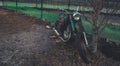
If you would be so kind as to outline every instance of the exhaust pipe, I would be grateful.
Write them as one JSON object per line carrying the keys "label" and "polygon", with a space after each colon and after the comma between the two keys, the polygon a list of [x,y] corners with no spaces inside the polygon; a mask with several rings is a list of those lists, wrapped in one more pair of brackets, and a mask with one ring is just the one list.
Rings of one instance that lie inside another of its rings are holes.
{"label": "exhaust pipe", "polygon": [[60,36],[59,32],[54,28],[53,27],[54,32],[59,36]]}
{"label": "exhaust pipe", "polygon": [[54,28],[53,29],[53,30],[62,41],[65,42],[61,36],[60,38],[60,35],[58,31]]}

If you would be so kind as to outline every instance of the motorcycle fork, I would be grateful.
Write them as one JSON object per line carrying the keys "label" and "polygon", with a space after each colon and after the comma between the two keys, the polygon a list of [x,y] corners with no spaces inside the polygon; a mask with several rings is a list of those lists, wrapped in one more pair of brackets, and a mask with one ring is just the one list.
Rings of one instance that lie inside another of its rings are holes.
{"label": "motorcycle fork", "polygon": [[73,22],[71,15],[70,18],[70,22],[73,33],[75,30],[75,25],[74,20]]}

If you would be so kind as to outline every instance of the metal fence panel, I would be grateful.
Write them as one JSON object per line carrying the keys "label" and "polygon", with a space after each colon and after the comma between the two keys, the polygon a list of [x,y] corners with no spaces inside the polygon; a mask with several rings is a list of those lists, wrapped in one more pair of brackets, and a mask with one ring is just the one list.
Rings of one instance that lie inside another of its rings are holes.
{"label": "metal fence panel", "polygon": [[18,7],[36,7],[36,2],[34,2],[30,0],[29,1],[23,0],[17,0],[18,2]]}
{"label": "metal fence panel", "polygon": [[[86,1],[88,0],[4,0],[4,7],[9,8],[15,9],[17,11],[21,9],[22,7],[23,10],[27,10],[30,9],[31,10],[33,8],[37,8],[38,9],[39,8],[41,15],[40,13],[41,17],[42,17],[46,16],[42,14],[45,12],[46,14],[49,10],[53,10],[56,9],[54,10],[65,9],[76,10],[78,5],[79,7],[80,5],[80,10],[78,11],[93,11],[93,9],[89,6],[90,4]],[[35,9],[32,11],[31,11],[32,13]],[[106,11],[102,10],[103,11],[105,12]],[[118,14],[120,11],[120,9],[119,11]],[[119,1],[118,3],[120,3]],[[47,12],[46,10],[47,8]]]}

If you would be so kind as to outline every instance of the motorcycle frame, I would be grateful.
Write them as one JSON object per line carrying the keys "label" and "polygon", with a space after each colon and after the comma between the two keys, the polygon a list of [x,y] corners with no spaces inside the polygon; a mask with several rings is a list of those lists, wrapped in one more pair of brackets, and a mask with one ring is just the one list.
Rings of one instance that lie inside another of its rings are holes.
{"label": "motorcycle frame", "polygon": [[[84,37],[84,40],[85,40],[86,46],[88,47],[89,44],[88,44],[87,36],[83,26],[82,24],[81,18],[79,19],[79,21],[75,21],[75,20],[74,21],[71,14],[66,15],[68,16],[68,19],[70,19],[68,22],[70,23],[71,27],[73,33],[75,33],[76,27],[75,27],[75,24],[76,22],[79,22],[79,25],[81,29],[81,32]],[[66,16],[64,16],[64,19],[67,19]],[[70,21],[70,22],[69,21]],[[69,24],[68,24],[69,25]],[[67,25],[66,26],[67,26]]]}

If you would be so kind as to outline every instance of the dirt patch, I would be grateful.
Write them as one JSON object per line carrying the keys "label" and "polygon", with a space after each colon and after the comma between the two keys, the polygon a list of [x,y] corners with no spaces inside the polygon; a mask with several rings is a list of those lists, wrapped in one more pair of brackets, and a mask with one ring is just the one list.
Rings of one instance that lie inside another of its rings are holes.
{"label": "dirt patch", "polygon": [[25,30],[31,27],[31,26],[34,22],[33,18],[25,15],[26,14],[23,14],[15,12],[8,10],[0,9],[0,33],[9,33],[7,32],[12,33],[13,33],[17,32],[21,30]]}

